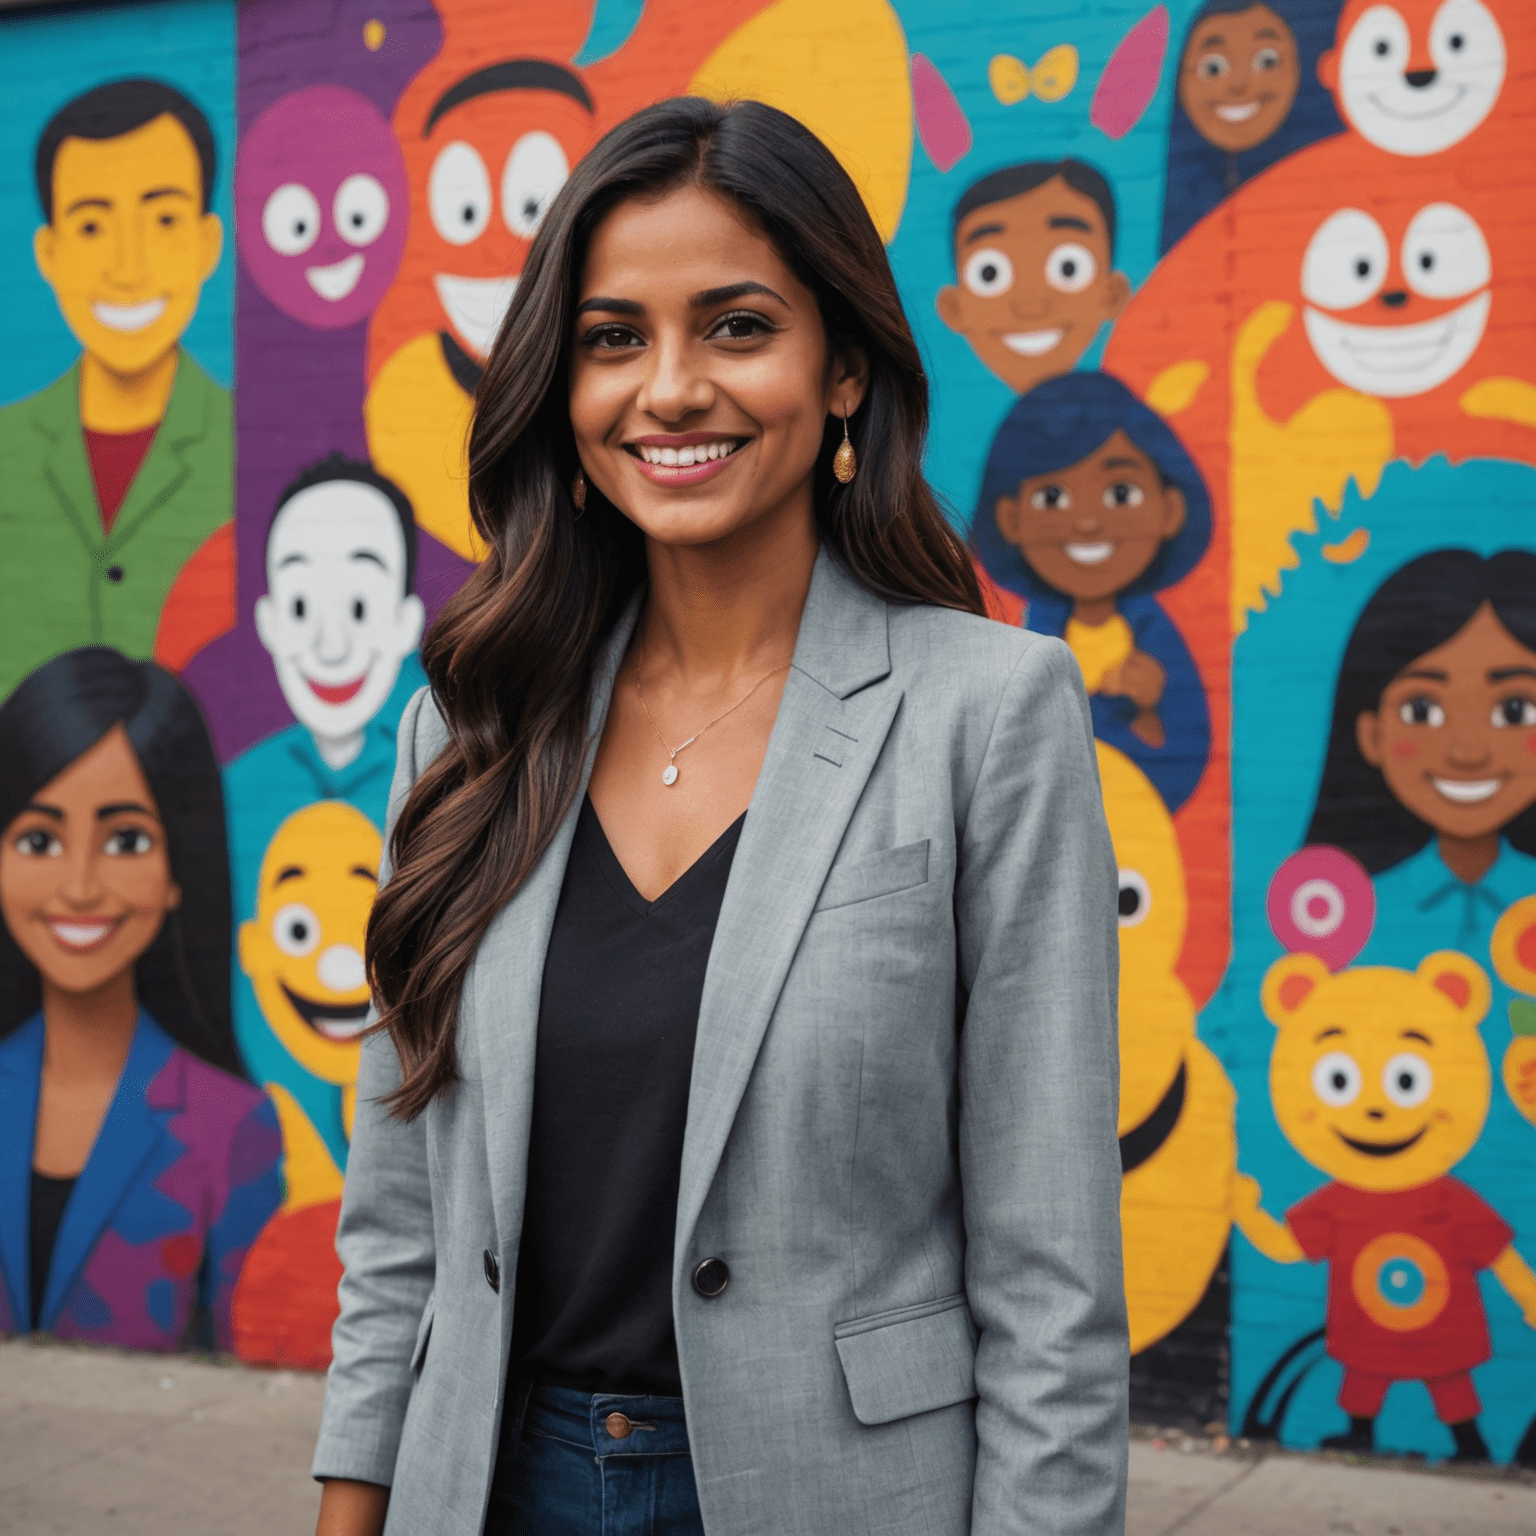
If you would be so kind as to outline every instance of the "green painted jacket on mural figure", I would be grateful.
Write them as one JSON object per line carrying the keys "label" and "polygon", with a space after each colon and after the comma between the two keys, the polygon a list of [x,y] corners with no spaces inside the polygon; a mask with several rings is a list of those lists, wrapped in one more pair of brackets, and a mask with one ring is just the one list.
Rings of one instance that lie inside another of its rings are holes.
{"label": "green painted jacket on mural figure", "polygon": [[107,532],[103,527],[79,414],[79,363],[41,392],[0,410],[0,700],[37,666],[66,650],[90,644],[108,644],[135,658],[151,657],[163,603],[184,563],[232,516],[232,397],[181,349],[174,385],[158,430]]}

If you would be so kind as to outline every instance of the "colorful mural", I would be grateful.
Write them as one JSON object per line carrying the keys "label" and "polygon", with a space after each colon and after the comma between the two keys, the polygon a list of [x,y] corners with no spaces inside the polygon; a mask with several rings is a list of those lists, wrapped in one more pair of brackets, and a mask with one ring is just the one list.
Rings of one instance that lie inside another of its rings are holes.
{"label": "colorful mural", "polygon": [[1536,130],[1536,10],[1515,0],[1172,0],[1136,11],[1100,0],[1005,14],[981,0],[264,0],[37,7],[1,20],[0,277],[11,292],[0,354],[0,1327],[151,1348],[225,1347],[252,1361],[323,1367],[336,1305],[333,1241],[368,994],[361,955],[401,709],[421,682],[420,636],[480,555],[466,515],[464,451],[471,395],[550,199],[605,128],[666,93],[754,96],[798,115],[847,165],[886,241],[934,380],[929,473],[971,541],[995,619],[1065,638],[1087,682],[1121,884],[1123,1220],[1137,1418],[1230,1427],[1292,1446],[1536,1464],[1536,262],[1527,142]]}

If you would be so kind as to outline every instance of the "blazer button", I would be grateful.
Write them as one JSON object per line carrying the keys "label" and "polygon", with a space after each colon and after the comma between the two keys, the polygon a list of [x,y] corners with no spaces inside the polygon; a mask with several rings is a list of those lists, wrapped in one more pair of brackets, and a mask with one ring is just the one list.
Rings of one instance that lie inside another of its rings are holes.
{"label": "blazer button", "polygon": [[500,1282],[500,1275],[499,1262],[491,1250],[485,1249],[483,1257],[484,1272],[488,1283],[494,1292],[499,1294]]}
{"label": "blazer button", "polygon": [[699,1295],[707,1299],[712,1299],[720,1295],[726,1288],[730,1280],[730,1271],[725,1262],[716,1256],[704,1260],[696,1268],[692,1277],[692,1284]]}
{"label": "blazer button", "polygon": [[107,568],[105,573],[108,580],[114,584],[119,584],[124,580],[125,574],[123,568],[119,565],[115,564]]}

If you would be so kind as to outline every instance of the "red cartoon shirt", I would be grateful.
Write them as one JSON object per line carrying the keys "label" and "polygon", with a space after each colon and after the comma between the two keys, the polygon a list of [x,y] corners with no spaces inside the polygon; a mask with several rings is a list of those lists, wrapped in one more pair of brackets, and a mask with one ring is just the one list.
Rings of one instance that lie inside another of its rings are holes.
{"label": "red cartoon shirt", "polygon": [[1309,1259],[1330,1261],[1327,1352],[1346,1366],[1399,1379],[1427,1379],[1467,1370],[1490,1357],[1490,1340],[1476,1276],[1511,1243],[1513,1231],[1475,1192],[1454,1178],[1446,1176],[1412,1190],[1376,1193],[1332,1182],[1289,1209],[1287,1223]]}

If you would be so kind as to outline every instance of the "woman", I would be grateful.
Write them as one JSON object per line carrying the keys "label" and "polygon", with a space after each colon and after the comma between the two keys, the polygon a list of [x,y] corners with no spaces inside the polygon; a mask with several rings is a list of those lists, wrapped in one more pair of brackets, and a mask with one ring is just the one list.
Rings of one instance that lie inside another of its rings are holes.
{"label": "woman", "polygon": [[1025,623],[1033,631],[1065,638],[1084,673],[1097,737],[1130,757],[1154,784],[1171,812],[1179,809],[1197,786],[1209,758],[1210,728],[1206,695],[1187,643],[1154,595],[1190,574],[1210,544],[1212,511],[1204,482],[1180,440],[1164,420],[1109,374],[1084,370],[1044,382],[1016,403],[999,430],[987,463],[972,532],[982,566],[999,585],[1027,600]]}
{"label": "woman", "polygon": [[1418,556],[1382,583],[1357,618],[1340,665],[1327,753],[1307,841],[1341,847],[1358,859],[1374,879],[1378,916],[1362,964],[1416,964],[1425,954],[1447,946],[1485,959],[1494,923],[1505,908],[1536,885],[1536,554],[1510,549],[1485,557],[1467,549],[1442,549]]}
{"label": "woman", "polygon": [[282,1198],[279,1130],[270,1101],[243,1078],[232,1035],[229,998],[230,903],[218,766],[198,706],[171,674],[102,646],[59,655],[24,680],[0,709],[0,1257],[0,1332],[40,1328],[58,1335],[143,1349],[173,1349],[184,1343],[231,1348],[230,1303],[245,1252]]}
{"label": "woman", "polygon": [[383,1028],[365,1044],[339,1241],[346,1272],[316,1469],[327,1536],[389,1532],[1120,1531],[1123,1516],[1127,1351],[1119,1236],[1115,1029],[1116,876],[1098,793],[1087,704],[1066,647],[983,621],[973,570],[921,477],[926,386],[883,249],[853,184],[810,132],[771,108],[677,99],[617,127],[573,172],[538,235],[481,385],[470,446],[472,507],[490,556],[438,621],[424,651],[432,688],[404,716],[387,847],[393,866],[371,919],[368,957]]}

